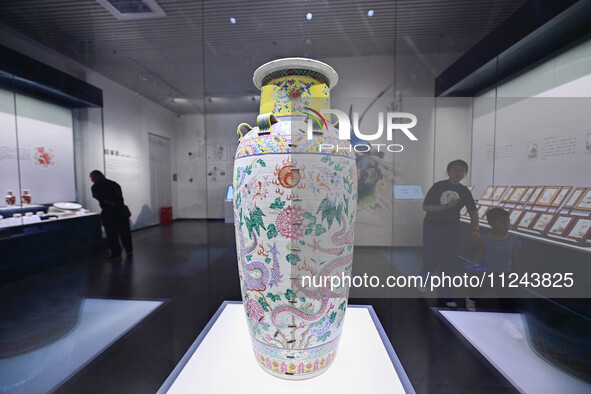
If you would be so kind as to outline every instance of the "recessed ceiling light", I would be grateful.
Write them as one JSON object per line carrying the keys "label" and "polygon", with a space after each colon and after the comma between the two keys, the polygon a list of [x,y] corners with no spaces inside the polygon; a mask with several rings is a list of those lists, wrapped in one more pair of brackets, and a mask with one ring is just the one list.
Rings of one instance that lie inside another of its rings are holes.
{"label": "recessed ceiling light", "polygon": [[236,19],[233,17],[231,17],[230,20],[231,24],[236,24]]}
{"label": "recessed ceiling light", "polygon": [[100,4],[116,18],[120,20],[125,20],[162,17],[166,16],[166,14],[162,8],[157,4],[156,0],[97,0]]}
{"label": "recessed ceiling light", "polygon": [[374,14],[374,10],[369,10],[367,14],[369,16],[367,17],[372,17]]}
{"label": "recessed ceiling light", "polygon": [[306,14],[306,18],[308,21],[312,20],[313,16],[313,14],[312,13],[308,13]]}

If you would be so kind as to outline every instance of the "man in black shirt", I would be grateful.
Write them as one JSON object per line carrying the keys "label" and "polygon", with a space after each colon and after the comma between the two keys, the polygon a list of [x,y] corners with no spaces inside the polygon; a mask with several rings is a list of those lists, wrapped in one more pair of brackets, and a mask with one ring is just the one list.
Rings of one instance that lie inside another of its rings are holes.
{"label": "man in black shirt", "polygon": [[98,200],[101,208],[101,219],[104,227],[111,252],[111,258],[116,259],[121,257],[122,249],[118,239],[121,238],[121,243],[125,249],[128,257],[132,256],[133,250],[129,218],[131,214],[128,207],[124,203],[121,187],[117,183],[106,178],[102,172],[95,170],[90,173],[90,178],[93,184],[91,189],[93,197]]}
{"label": "man in black shirt", "polygon": [[[471,192],[459,182],[467,175],[468,165],[464,160],[454,160],[448,164],[447,169],[448,179],[435,183],[428,191],[423,204],[423,208],[426,213],[423,225],[423,267],[420,274],[424,279],[431,273],[437,270],[453,275],[455,274],[461,245],[460,212],[464,205],[469,213],[472,230],[472,238],[476,241],[480,238],[479,231],[479,220],[475,203]],[[444,296],[443,300],[447,307],[457,307],[456,303],[451,297],[454,289],[440,289]]]}
{"label": "man in black shirt", "polygon": [[[460,211],[465,205],[468,212],[476,214],[477,210],[473,197],[469,189],[458,182],[453,182],[453,178],[437,182],[430,188],[424,200],[425,209],[426,213],[424,221],[428,224],[458,226],[460,219]],[[476,215],[476,219],[473,224],[475,229],[478,230],[478,218]],[[454,172],[460,166],[454,166]]]}

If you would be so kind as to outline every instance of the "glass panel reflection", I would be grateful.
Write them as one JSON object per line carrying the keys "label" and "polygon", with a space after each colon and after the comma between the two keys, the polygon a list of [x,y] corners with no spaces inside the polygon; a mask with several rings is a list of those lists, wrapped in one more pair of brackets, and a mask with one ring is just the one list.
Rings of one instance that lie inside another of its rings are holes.
{"label": "glass panel reflection", "polygon": [[0,318],[0,391],[4,393],[24,393],[47,392],[56,387],[89,362],[163,303],[159,301],[146,301],[91,299],[85,298],[85,282],[87,278],[86,269],[69,266],[68,267],[34,276],[22,281],[3,286],[0,291],[0,307],[2,311]]}

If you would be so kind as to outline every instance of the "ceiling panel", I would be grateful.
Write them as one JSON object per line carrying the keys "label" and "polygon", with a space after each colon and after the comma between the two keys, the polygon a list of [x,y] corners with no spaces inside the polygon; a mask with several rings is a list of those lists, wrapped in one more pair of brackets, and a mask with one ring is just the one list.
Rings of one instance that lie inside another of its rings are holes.
{"label": "ceiling panel", "polygon": [[[441,54],[439,64],[428,64],[434,73],[441,71],[456,59],[447,54],[460,54],[468,50],[520,7],[526,0],[498,0],[494,1],[450,0],[353,1],[347,0],[302,1],[286,0],[267,1],[205,0],[157,0],[167,15],[162,18],[120,21],[115,18],[95,0],[3,0],[0,4],[0,23],[82,63],[153,101],[178,113],[190,113],[198,110],[196,106],[182,107],[172,103],[171,98],[182,97],[198,100],[205,96],[221,96],[257,94],[251,80],[252,72],[264,62],[285,56],[306,56],[319,59],[370,55]],[[313,14],[312,21],[305,20],[308,12]],[[371,18],[366,14],[370,9],[375,11]],[[230,23],[231,16],[237,20],[235,24]]]}

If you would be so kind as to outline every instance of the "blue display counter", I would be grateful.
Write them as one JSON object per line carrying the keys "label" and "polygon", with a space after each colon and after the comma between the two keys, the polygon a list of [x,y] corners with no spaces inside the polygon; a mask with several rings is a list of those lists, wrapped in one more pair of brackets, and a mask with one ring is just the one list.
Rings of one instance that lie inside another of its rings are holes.
{"label": "blue display counter", "polygon": [[10,283],[56,267],[91,255],[101,251],[102,237],[100,215],[95,213],[54,220],[44,220],[40,222],[4,228],[0,229],[0,284]]}

